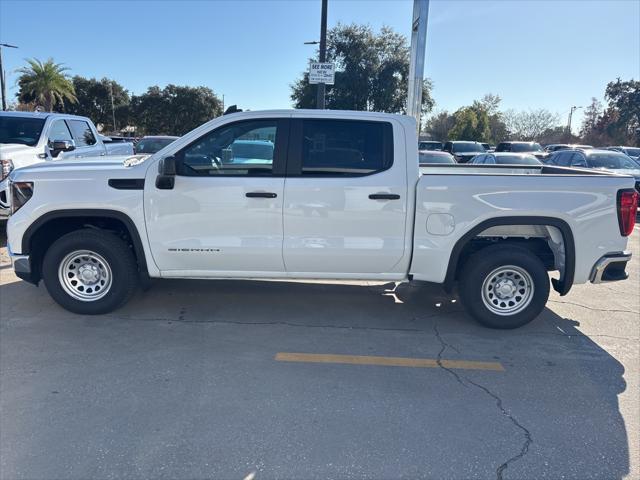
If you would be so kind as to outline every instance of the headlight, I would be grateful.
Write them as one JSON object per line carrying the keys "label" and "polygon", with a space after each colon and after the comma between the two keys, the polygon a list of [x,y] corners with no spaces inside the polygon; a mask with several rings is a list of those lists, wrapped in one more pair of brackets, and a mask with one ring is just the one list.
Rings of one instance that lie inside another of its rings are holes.
{"label": "headlight", "polygon": [[13,214],[18,210],[32,197],[33,193],[33,182],[12,182],[10,187],[11,191],[11,213]]}
{"label": "headlight", "polygon": [[12,160],[8,159],[2,159],[4,160],[0,160],[0,164],[1,168],[0,173],[0,181],[5,179],[11,172],[14,168],[14,166]]}

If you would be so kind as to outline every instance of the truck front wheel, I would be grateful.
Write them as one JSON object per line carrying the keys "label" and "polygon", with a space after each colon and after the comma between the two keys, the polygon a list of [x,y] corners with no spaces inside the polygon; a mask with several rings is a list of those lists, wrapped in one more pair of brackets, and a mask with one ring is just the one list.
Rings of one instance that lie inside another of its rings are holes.
{"label": "truck front wheel", "polygon": [[134,292],[137,282],[137,264],[132,252],[125,242],[112,233],[86,229],[69,233],[56,240],[46,252],[42,266],[42,276],[47,289],[54,300],[64,308],[74,313],[83,314],[98,314],[109,313],[124,304]]}
{"label": "truck front wheel", "polygon": [[469,314],[482,324],[491,328],[506,329],[517,328],[530,322],[543,311],[549,295],[549,278],[543,262],[527,249],[517,246],[494,245],[483,249],[467,259],[461,273],[459,284],[459,292],[464,307]]}

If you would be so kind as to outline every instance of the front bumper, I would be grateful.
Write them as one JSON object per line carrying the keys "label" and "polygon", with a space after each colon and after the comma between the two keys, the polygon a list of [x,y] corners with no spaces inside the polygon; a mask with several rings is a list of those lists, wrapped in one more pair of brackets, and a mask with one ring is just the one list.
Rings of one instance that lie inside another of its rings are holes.
{"label": "front bumper", "polygon": [[626,251],[622,252],[615,252],[606,254],[597,261],[591,272],[590,281],[595,284],[624,280],[628,278],[628,274],[626,271],[626,266],[632,256],[631,252]]}
{"label": "front bumper", "polygon": [[13,268],[16,276],[25,281],[32,284],[37,285],[38,281],[31,267],[30,255],[12,254],[14,253],[9,252],[12,263]]}

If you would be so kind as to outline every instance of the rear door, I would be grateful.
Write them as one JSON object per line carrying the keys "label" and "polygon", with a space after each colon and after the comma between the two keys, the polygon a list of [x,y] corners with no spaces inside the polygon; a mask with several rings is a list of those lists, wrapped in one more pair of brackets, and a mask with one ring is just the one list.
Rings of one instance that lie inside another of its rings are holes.
{"label": "rear door", "polygon": [[[376,274],[389,274],[405,255],[405,236],[407,209],[407,187],[404,133],[399,126],[387,121],[342,120],[321,118],[293,118],[292,123],[285,190],[283,255],[287,272],[298,276],[321,277],[344,274],[369,278]],[[394,135],[403,138],[394,145]]]}

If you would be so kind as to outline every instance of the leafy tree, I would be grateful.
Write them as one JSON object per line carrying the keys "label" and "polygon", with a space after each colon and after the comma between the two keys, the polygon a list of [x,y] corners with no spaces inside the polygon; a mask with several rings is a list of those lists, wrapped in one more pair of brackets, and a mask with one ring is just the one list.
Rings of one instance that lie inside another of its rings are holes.
{"label": "leafy tree", "polygon": [[34,58],[26,60],[28,65],[17,70],[21,74],[18,80],[19,89],[18,98],[21,103],[30,103],[34,102],[40,104],[48,111],[52,111],[57,106],[64,107],[66,100],[72,103],[76,102],[75,92],[73,84],[66,73],[69,69],[61,64],[57,64],[50,58],[44,62]]}
{"label": "leafy tree", "polygon": [[515,140],[532,141],[539,141],[545,132],[557,125],[559,120],[558,115],[551,112],[545,109],[538,109],[536,110],[522,111],[518,112],[511,110],[504,113],[505,122],[510,133],[511,138]]}
{"label": "leafy tree", "polygon": [[[329,109],[369,110],[396,113],[406,112],[410,51],[405,37],[384,26],[377,35],[368,25],[343,25],[339,24],[328,32],[327,43],[327,61],[336,63],[335,85],[326,85],[326,104]],[[304,73],[291,87],[291,98],[296,108],[314,108],[316,104],[316,86],[308,83],[308,74]],[[425,79],[423,87],[422,105],[423,113],[429,112],[435,106],[431,94],[432,83]]]}
{"label": "leafy tree", "polygon": [[478,101],[474,101],[471,107],[475,110],[477,115],[482,111],[486,112],[488,120],[489,134],[484,141],[495,143],[497,143],[507,138],[508,134],[507,127],[503,119],[503,115],[499,108],[502,100],[500,96],[489,93],[484,95],[482,99]]}
{"label": "leafy tree", "polygon": [[490,135],[489,118],[486,111],[482,108],[474,108],[473,106],[459,109],[454,115],[455,123],[449,134],[449,139],[454,140],[463,140],[484,142],[488,140]]}
{"label": "leafy tree", "polygon": [[[89,117],[97,124],[103,124],[106,131],[116,131],[118,126],[123,127],[128,123],[130,98],[128,92],[124,87],[113,80],[106,78],[99,79],[74,76],[72,80],[74,86],[77,102],[73,104],[65,106],[65,112]],[[116,125],[113,125],[112,94],[116,120]]]}
{"label": "leafy tree", "polygon": [[623,81],[619,78],[614,82],[610,82],[607,86],[605,92],[605,97],[608,102],[610,108],[616,111],[616,115],[610,114],[610,117],[615,117],[612,129],[617,130],[618,138],[630,141],[635,138],[636,142],[640,142],[640,81],[636,81],[632,79],[628,81]]}
{"label": "leafy tree", "polygon": [[139,96],[134,96],[131,103],[131,114],[140,133],[146,133],[176,135],[182,135],[217,116],[222,115],[222,103],[212,90],[206,87],[199,87],[177,86],[171,84],[162,89],[157,86],[149,87],[146,93]]}
{"label": "leafy tree", "polygon": [[455,117],[447,111],[443,111],[434,115],[427,120],[424,131],[434,140],[445,141],[449,140],[449,133],[455,124]]}

